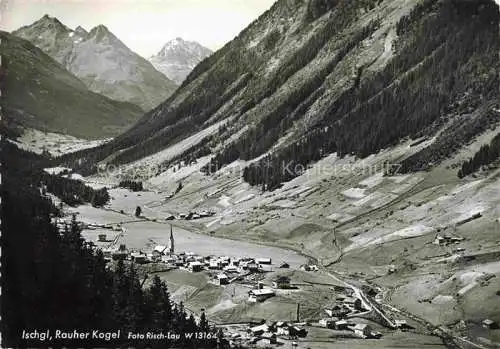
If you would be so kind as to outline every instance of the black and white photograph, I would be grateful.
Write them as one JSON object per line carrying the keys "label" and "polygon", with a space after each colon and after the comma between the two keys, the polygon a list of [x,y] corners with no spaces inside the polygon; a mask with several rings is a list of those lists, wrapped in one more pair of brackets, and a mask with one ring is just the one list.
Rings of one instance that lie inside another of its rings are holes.
{"label": "black and white photograph", "polygon": [[500,349],[500,0],[0,0],[0,219],[0,348],[345,349]]}

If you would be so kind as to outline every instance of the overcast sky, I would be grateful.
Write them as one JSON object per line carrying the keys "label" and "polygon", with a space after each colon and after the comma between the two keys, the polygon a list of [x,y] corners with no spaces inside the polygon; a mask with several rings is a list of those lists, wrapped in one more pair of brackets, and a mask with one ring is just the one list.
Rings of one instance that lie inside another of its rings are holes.
{"label": "overcast sky", "polygon": [[40,18],[45,14],[58,18],[64,24],[73,29],[79,25],[88,30],[99,24],[103,24],[107,27],[131,49],[144,57],[157,53],[168,40],[178,37],[189,40],[194,40],[214,50],[219,48],[236,36],[239,32],[265,11],[272,6],[275,0],[0,0],[2,8],[2,16],[0,23],[0,30],[10,31],[32,23]]}

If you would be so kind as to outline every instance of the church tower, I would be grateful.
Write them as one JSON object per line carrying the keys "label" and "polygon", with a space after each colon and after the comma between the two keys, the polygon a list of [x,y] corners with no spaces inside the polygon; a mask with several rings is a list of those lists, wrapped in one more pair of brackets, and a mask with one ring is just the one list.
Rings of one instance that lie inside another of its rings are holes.
{"label": "church tower", "polygon": [[174,253],[174,241],[172,225],[170,225],[170,243],[169,252],[172,256]]}

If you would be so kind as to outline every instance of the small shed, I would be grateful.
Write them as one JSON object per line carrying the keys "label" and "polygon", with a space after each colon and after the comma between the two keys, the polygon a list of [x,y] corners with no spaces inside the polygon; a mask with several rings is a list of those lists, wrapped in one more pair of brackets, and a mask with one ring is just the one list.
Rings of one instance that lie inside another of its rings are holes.
{"label": "small shed", "polygon": [[136,252],[135,252],[130,255],[132,261],[138,264],[143,264],[147,263],[147,256],[144,254]]}
{"label": "small shed", "polygon": [[482,321],[482,325],[484,328],[491,329],[496,329],[498,328],[498,324],[493,320],[489,319],[486,319]]}
{"label": "small shed", "polygon": [[98,241],[102,242],[106,242],[107,240],[107,235],[105,234],[99,234],[98,237]]}

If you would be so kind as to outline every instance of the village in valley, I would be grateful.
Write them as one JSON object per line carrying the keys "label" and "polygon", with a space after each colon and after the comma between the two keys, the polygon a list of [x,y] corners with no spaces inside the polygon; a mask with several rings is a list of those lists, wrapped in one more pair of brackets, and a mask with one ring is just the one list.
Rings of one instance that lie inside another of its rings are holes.
{"label": "village in valley", "polygon": [[[421,174],[384,177],[383,173],[330,180],[327,174],[300,178],[271,193],[261,193],[245,184],[233,173],[221,173],[214,179],[208,179],[196,171],[200,164],[185,165],[170,174],[174,179],[153,178],[140,190],[121,187],[119,178],[100,176],[85,179],[86,184],[97,188],[108,187],[110,200],[104,207],[62,205],[65,216],[57,221],[61,229],[76,216],[87,244],[102,252],[109,268],[114,268],[120,260],[136,269],[145,289],[156,275],[167,284],[171,300],[199,319],[204,312],[210,324],[220,329],[232,344],[248,348],[264,347],[326,349],[398,348],[401,343],[409,343],[416,348],[441,348],[446,347],[475,348],[479,337],[485,342],[499,334],[495,300],[498,295],[498,235],[498,214],[484,209],[496,204],[494,183],[480,180],[437,189]],[[481,308],[472,321],[463,316],[462,309],[475,314],[474,303],[480,296],[493,300],[487,311]],[[468,230],[484,227],[485,240],[480,244],[470,237]],[[318,164],[340,161],[333,154]],[[404,191],[422,187],[411,196]],[[384,159],[382,155],[371,160],[378,163]],[[482,203],[478,206],[470,197]]]}
{"label": "village in valley", "polygon": [[[86,244],[102,252],[109,268],[114,268],[119,260],[127,264],[133,264],[145,284],[154,275],[158,275],[169,284],[174,284],[172,298],[177,302],[182,302],[186,310],[198,317],[205,311],[210,323],[222,329],[230,343],[247,347],[326,348],[333,341],[366,340],[380,340],[384,335],[411,331],[423,333],[422,324],[390,311],[379,304],[383,296],[378,289],[367,284],[357,286],[351,285],[318,266],[312,257],[300,265],[268,257],[254,257],[244,253],[240,256],[202,254],[176,249],[176,233],[172,221],[193,219],[212,215],[207,211],[165,217],[163,222],[145,217],[136,211],[136,219],[163,225],[169,243],[159,243],[150,237],[144,248],[129,247],[126,243],[127,229],[122,223],[106,224],[78,222],[86,238]],[[212,296],[217,293],[218,299],[211,303],[204,298],[198,299],[198,307],[191,305],[193,295],[205,293],[208,287]],[[198,283],[191,292],[179,291],[179,282],[190,284],[194,277]],[[56,221],[61,229],[70,224],[73,214]],[[238,314],[227,314],[228,309],[240,308]],[[307,343],[317,341],[323,345],[313,347]],[[224,294],[229,295],[231,305],[227,306]],[[258,311],[267,308],[269,313]],[[274,311],[280,308],[287,311]]]}

